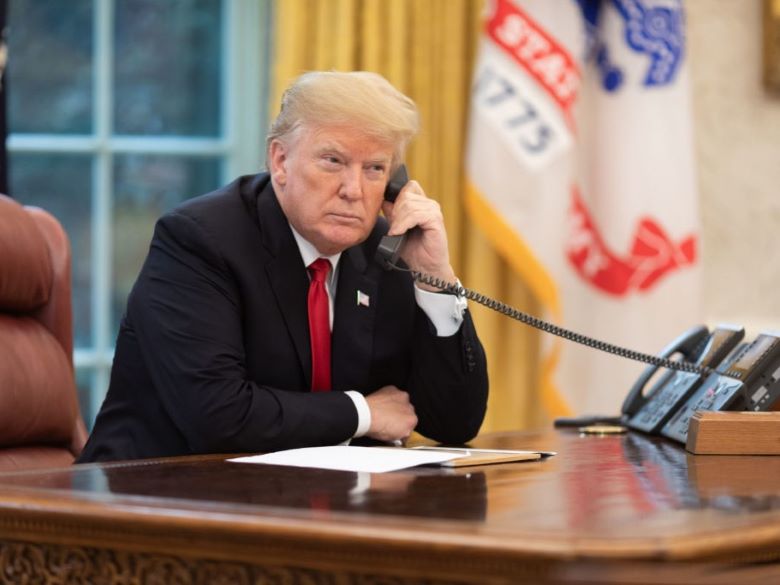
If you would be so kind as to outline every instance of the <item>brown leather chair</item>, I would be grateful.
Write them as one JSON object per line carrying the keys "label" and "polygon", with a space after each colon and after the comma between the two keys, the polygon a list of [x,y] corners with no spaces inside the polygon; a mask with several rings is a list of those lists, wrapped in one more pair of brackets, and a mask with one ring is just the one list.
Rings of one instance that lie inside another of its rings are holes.
{"label": "brown leather chair", "polygon": [[0,195],[0,471],[70,465],[83,448],[87,433],[79,411],[72,359],[73,352],[70,271],[71,258],[68,238],[61,226],[53,216],[41,209],[23,206],[4,195]]}

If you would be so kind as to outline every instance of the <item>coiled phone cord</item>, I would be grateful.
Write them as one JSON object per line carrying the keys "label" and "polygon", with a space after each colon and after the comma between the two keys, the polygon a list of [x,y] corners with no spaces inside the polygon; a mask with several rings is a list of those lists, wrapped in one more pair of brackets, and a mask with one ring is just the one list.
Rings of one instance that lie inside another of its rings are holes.
{"label": "coiled phone cord", "polygon": [[459,285],[416,271],[401,267],[395,264],[387,263],[394,269],[411,273],[415,281],[435,287],[444,292],[468,299],[537,329],[592,348],[636,361],[674,370],[708,376],[715,372],[712,368],[700,366],[686,361],[678,361],[632,350],[580,334],[537,318],[496,300]]}

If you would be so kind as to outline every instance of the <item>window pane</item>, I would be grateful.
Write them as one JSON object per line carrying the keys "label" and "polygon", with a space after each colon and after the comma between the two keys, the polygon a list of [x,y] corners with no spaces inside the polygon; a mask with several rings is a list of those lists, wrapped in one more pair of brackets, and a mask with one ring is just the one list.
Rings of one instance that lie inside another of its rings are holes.
{"label": "window pane", "polygon": [[214,0],[117,0],[115,14],[115,46],[114,131],[118,134],[217,136],[220,132],[220,77],[222,22],[221,1]]}
{"label": "window pane", "polygon": [[72,292],[74,312],[74,341],[78,348],[92,345],[91,324],[91,268],[92,252],[91,219],[92,162],[90,155],[11,153],[10,158],[10,190],[14,197],[24,204],[35,205],[45,209],[57,218],[68,233],[72,251]]}
{"label": "window pane", "polygon": [[114,333],[118,331],[120,319],[125,310],[126,300],[147,253],[156,220],[183,200],[214,190],[219,186],[221,164],[219,158],[129,154],[115,156],[114,185],[115,192],[113,242],[113,285],[112,310]]}
{"label": "window pane", "polygon": [[9,57],[7,74],[9,97],[9,125],[11,133],[81,133],[88,134],[92,132],[92,89],[93,17],[92,0],[14,0],[10,3],[9,18]]}

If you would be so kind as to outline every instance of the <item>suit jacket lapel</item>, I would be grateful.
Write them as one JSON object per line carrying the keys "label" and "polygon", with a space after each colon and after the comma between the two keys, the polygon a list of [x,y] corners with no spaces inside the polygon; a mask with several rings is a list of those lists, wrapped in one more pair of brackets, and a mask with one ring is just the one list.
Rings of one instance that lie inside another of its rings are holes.
{"label": "suit jacket lapel", "polygon": [[258,215],[264,245],[271,255],[270,261],[266,264],[265,269],[275,297],[296,351],[308,388],[311,382],[311,352],[309,339],[307,305],[307,294],[309,282],[303,262],[286,218],[283,213],[269,181],[257,199]]}
{"label": "suit jacket lapel", "polygon": [[[370,373],[376,305],[378,287],[379,267],[366,261],[362,247],[358,246],[346,250],[341,258],[332,336],[332,385],[334,390],[362,389]],[[358,291],[365,302],[358,304]]]}

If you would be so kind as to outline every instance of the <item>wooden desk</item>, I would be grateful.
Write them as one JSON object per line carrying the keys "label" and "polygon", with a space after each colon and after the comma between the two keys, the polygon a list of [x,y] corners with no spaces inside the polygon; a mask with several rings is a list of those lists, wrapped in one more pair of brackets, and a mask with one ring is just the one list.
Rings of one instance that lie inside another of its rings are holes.
{"label": "wooden desk", "polygon": [[780,575],[780,457],[691,456],[675,444],[638,435],[598,437],[551,431],[537,434],[495,434],[475,440],[475,447],[553,449],[560,454],[546,461],[446,470],[428,467],[362,478],[353,473],[227,463],[219,456],[80,466],[46,472],[0,474],[0,583],[362,583],[708,583],[779,583]]}

